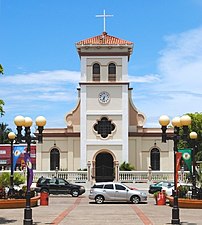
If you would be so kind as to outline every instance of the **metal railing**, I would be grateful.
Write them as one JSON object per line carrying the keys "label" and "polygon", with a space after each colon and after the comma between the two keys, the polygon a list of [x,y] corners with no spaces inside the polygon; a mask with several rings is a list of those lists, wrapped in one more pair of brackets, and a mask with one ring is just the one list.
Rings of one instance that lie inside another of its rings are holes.
{"label": "metal railing", "polygon": [[[122,182],[130,182],[134,183],[145,182],[151,181],[149,182],[155,182],[163,180],[167,180],[171,181],[175,179],[174,178],[173,171],[150,171],[150,175],[148,171],[119,171],[119,181]],[[88,180],[88,171],[62,171],[58,170],[54,171],[38,171],[34,170],[34,177],[33,182],[36,182],[40,176],[49,177],[58,177],[63,178],[71,182],[78,183],[86,183]],[[190,171],[184,171],[182,175],[180,171],[179,172],[179,180],[184,181],[186,181],[188,172]],[[20,173],[25,176],[26,176],[26,171],[14,171],[16,174],[16,172]],[[0,170],[0,176],[2,172],[9,172],[10,174],[10,170]]]}

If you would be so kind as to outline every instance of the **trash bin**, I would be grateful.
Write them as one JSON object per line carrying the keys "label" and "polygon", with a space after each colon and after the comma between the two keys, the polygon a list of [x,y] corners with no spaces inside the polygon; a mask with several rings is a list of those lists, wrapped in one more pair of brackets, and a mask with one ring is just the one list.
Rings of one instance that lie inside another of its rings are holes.
{"label": "trash bin", "polygon": [[166,205],[166,196],[164,192],[159,192],[157,196],[157,205]]}
{"label": "trash bin", "polygon": [[45,191],[42,191],[40,194],[40,205],[43,206],[47,206],[49,202],[49,193]]}

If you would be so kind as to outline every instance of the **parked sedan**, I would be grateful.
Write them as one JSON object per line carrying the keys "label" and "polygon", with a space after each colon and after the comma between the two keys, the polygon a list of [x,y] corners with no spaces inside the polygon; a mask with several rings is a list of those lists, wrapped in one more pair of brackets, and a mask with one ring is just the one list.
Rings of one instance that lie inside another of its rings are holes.
{"label": "parked sedan", "polygon": [[162,189],[162,187],[169,187],[167,188],[172,187],[174,186],[174,182],[170,181],[160,181],[160,182],[152,184],[149,186],[149,192],[150,194],[154,194],[155,192],[163,190]]}
{"label": "parked sedan", "polygon": [[35,190],[38,192],[46,192],[50,194],[69,194],[73,196],[71,197],[77,197],[82,194],[85,193],[85,189],[84,186],[73,184],[72,184],[65,180],[61,178],[50,178],[40,177],[37,182]]}
{"label": "parked sedan", "polygon": [[96,183],[91,187],[89,197],[90,200],[95,200],[96,203],[100,204],[104,202],[105,201],[122,201],[131,202],[135,204],[136,204],[140,202],[147,202],[147,194],[144,192],[132,189],[123,184],[119,183],[111,182],[105,182],[101,183]]}
{"label": "parked sedan", "polygon": [[[186,197],[190,197],[192,192],[192,184],[190,183],[177,183],[177,186],[178,190],[182,190],[183,189],[186,193]],[[165,191],[166,195],[172,196],[171,195],[173,194],[174,186],[170,187],[162,187],[162,191]]]}

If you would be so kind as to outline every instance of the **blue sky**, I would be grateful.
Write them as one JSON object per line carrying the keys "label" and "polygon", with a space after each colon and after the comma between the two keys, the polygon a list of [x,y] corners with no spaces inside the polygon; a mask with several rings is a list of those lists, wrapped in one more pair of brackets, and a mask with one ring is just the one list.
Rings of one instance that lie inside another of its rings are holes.
{"label": "blue sky", "polygon": [[14,130],[13,118],[18,115],[28,116],[34,119],[40,114],[47,118],[47,127],[66,127],[64,119],[66,114],[76,106],[77,100],[77,89],[80,76],[80,62],[75,45],[78,41],[101,34],[103,30],[103,19],[94,17],[98,14],[102,14],[105,8],[107,14],[115,15],[106,20],[106,31],[110,35],[134,42],[134,49],[129,64],[129,79],[133,88],[133,98],[135,106],[147,116],[145,127],[158,127],[158,117],[164,113],[171,117],[180,116],[188,112],[202,112],[202,6],[202,0],[96,0],[28,0],[0,0],[0,64],[4,66],[5,75],[0,77],[0,98],[5,101],[5,116],[0,118],[0,122],[5,122]]}

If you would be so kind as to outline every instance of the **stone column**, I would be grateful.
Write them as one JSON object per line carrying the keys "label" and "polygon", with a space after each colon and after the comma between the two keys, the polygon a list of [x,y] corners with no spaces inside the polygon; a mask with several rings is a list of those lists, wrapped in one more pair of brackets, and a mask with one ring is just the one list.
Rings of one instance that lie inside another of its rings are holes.
{"label": "stone column", "polygon": [[93,159],[92,164],[92,168],[91,173],[92,175],[91,174],[92,179],[92,183],[95,183],[95,161]]}
{"label": "stone column", "polygon": [[87,163],[87,181],[90,182],[91,178],[91,163],[89,160]]}
{"label": "stone column", "polygon": [[148,182],[151,182],[152,178],[152,170],[151,166],[149,166],[148,171]]}
{"label": "stone column", "polygon": [[115,181],[119,181],[119,161],[117,160],[114,161],[115,169]]}

